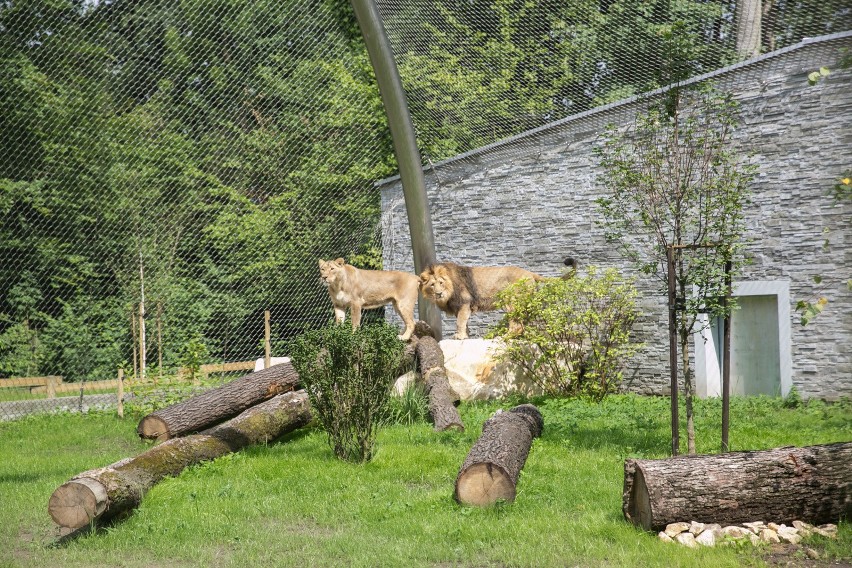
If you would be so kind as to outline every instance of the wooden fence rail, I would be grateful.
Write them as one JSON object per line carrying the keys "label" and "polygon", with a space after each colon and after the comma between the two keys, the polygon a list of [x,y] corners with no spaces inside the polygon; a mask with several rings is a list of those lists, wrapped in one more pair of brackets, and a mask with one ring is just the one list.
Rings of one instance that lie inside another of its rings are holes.
{"label": "wooden fence rail", "polygon": [[[89,391],[117,389],[119,385],[119,380],[113,378],[112,380],[92,381],[69,383],[63,383],[54,387],[54,394],[59,394],[73,392],[79,393],[81,389],[85,392]],[[53,398],[48,391],[47,387],[38,386],[30,389],[33,394],[41,394],[48,393],[48,398]]]}
{"label": "wooden fence rail", "polygon": [[30,390],[41,388],[43,392],[47,392],[49,398],[55,398],[56,390],[62,383],[63,379],[61,376],[43,376],[41,377],[29,377],[0,379],[0,388],[30,388]]}
{"label": "wooden fence rail", "polygon": [[[65,383],[62,376],[42,376],[40,377],[28,377],[0,379],[0,388],[28,388],[32,394],[46,394],[49,399],[56,398],[57,394],[88,391],[117,389],[124,384],[119,379],[95,381],[73,382]],[[202,378],[214,373],[223,373],[239,371],[253,371],[255,367],[255,360],[237,362],[204,364],[199,367],[198,374]],[[182,368],[177,371],[177,378],[187,377],[190,373],[189,369]]]}

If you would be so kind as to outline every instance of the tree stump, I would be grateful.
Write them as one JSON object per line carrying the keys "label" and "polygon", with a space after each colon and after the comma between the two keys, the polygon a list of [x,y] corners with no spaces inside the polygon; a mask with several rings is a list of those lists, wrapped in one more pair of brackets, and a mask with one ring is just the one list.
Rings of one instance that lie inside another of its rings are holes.
{"label": "tree stump", "polygon": [[175,476],[189,466],[225,455],[252,444],[268,442],[309,423],[311,418],[307,394],[303,391],[286,393],[251,408],[234,418],[199,434],[171,439],[135,457],[125,459],[105,467],[81,473],[55,490],[49,500],[48,511],[56,524],[68,529],[78,529],[100,520],[105,520],[138,507],[144,494],[154,485],[167,476]]}
{"label": "tree stump", "polygon": [[415,351],[420,367],[420,371],[426,387],[426,392],[429,399],[428,407],[435,431],[442,431],[450,429],[464,431],[464,426],[456,407],[459,397],[450,387],[444,366],[443,353],[437,341],[431,336],[418,337]]}
{"label": "tree stump", "polygon": [[291,363],[287,362],[245,375],[220,387],[205,392],[184,401],[159,410],[142,418],[137,427],[138,435],[144,439],[166,440],[192,432],[196,432],[232,417],[253,406],[276,395],[294,390],[299,382],[299,377]]}
{"label": "tree stump", "polygon": [[693,521],[726,525],[760,520],[790,524],[794,519],[816,524],[833,522],[852,513],[852,442],[804,447],[788,447],[762,451],[734,452],[715,455],[694,455],[655,460],[626,459],[623,498],[623,513],[629,521],[648,530],[660,530],[670,523],[682,521]]}
{"label": "tree stump", "polygon": [[481,435],[468,454],[457,477],[455,488],[455,498],[460,504],[480,506],[489,506],[499,501],[514,502],[518,478],[526,460],[534,438],[540,436],[543,428],[543,419],[538,409],[530,403],[514,407],[507,412],[499,411],[484,423]]}

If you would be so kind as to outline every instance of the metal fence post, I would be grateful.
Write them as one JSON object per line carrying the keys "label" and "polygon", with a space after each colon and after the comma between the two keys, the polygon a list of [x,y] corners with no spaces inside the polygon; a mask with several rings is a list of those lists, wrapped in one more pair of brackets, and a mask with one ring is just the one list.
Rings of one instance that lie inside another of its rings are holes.
{"label": "metal fence post", "polygon": [[[412,243],[415,271],[419,273],[436,259],[433,231],[421,159],[404,89],[399,74],[378,10],[373,0],[351,0],[376,77],[388,121],[402,184]],[[441,334],[441,318],[439,309],[421,296],[418,303],[420,318],[428,323],[440,338]]]}

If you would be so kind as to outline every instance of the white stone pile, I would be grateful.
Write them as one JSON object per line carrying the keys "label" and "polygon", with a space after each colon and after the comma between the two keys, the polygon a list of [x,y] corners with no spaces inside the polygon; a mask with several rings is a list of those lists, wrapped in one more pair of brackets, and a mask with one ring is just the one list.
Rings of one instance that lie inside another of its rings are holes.
{"label": "white stone pile", "polygon": [[696,522],[678,522],[667,525],[665,529],[658,534],[659,539],[668,542],[676,542],[687,547],[696,548],[700,546],[714,546],[718,544],[733,543],[749,541],[754,545],[758,545],[762,543],[786,543],[798,545],[804,537],[816,534],[829,538],[836,538],[837,532],[837,526],[833,524],[827,524],[816,526],[798,520],[793,522],[791,526],[771,522],[767,523],[760,521],[745,523],[739,526],[732,525],[723,527],[718,524],[707,524]]}

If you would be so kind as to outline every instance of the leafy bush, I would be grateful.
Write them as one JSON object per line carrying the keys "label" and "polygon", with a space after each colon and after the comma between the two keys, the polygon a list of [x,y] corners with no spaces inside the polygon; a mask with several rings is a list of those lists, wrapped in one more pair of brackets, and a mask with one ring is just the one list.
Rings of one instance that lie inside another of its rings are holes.
{"label": "leafy bush", "polygon": [[617,390],[622,379],[622,370],[626,360],[640,347],[630,341],[630,330],[638,314],[635,301],[637,294],[632,282],[624,281],[615,269],[608,269],[599,274],[597,267],[587,268],[586,276],[577,275],[569,279],[551,279],[538,284],[528,281],[522,281],[504,290],[498,297],[498,306],[507,310],[507,314],[492,335],[501,337],[507,345],[497,358],[517,365],[549,395],[584,396],[598,401]]}
{"label": "leafy bush", "polygon": [[204,360],[208,357],[208,350],[201,335],[197,333],[184,345],[180,360],[181,366],[187,370],[188,378],[193,382],[197,382],[200,377],[200,370]]}
{"label": "leafy bush", "polygon": [[329,443],[337,457],[343,460],[364,463],[372,458],[374,440],[378,425],[386,414],[390,390],[401,364],[404,345],[398,338],[396,328],[382,322],[377,324],[363,326],[353,331],[349,325],[332,325],[309,332],[298,338],[290,347],[291,359],[308,393],[315,416],[327,434]]}

